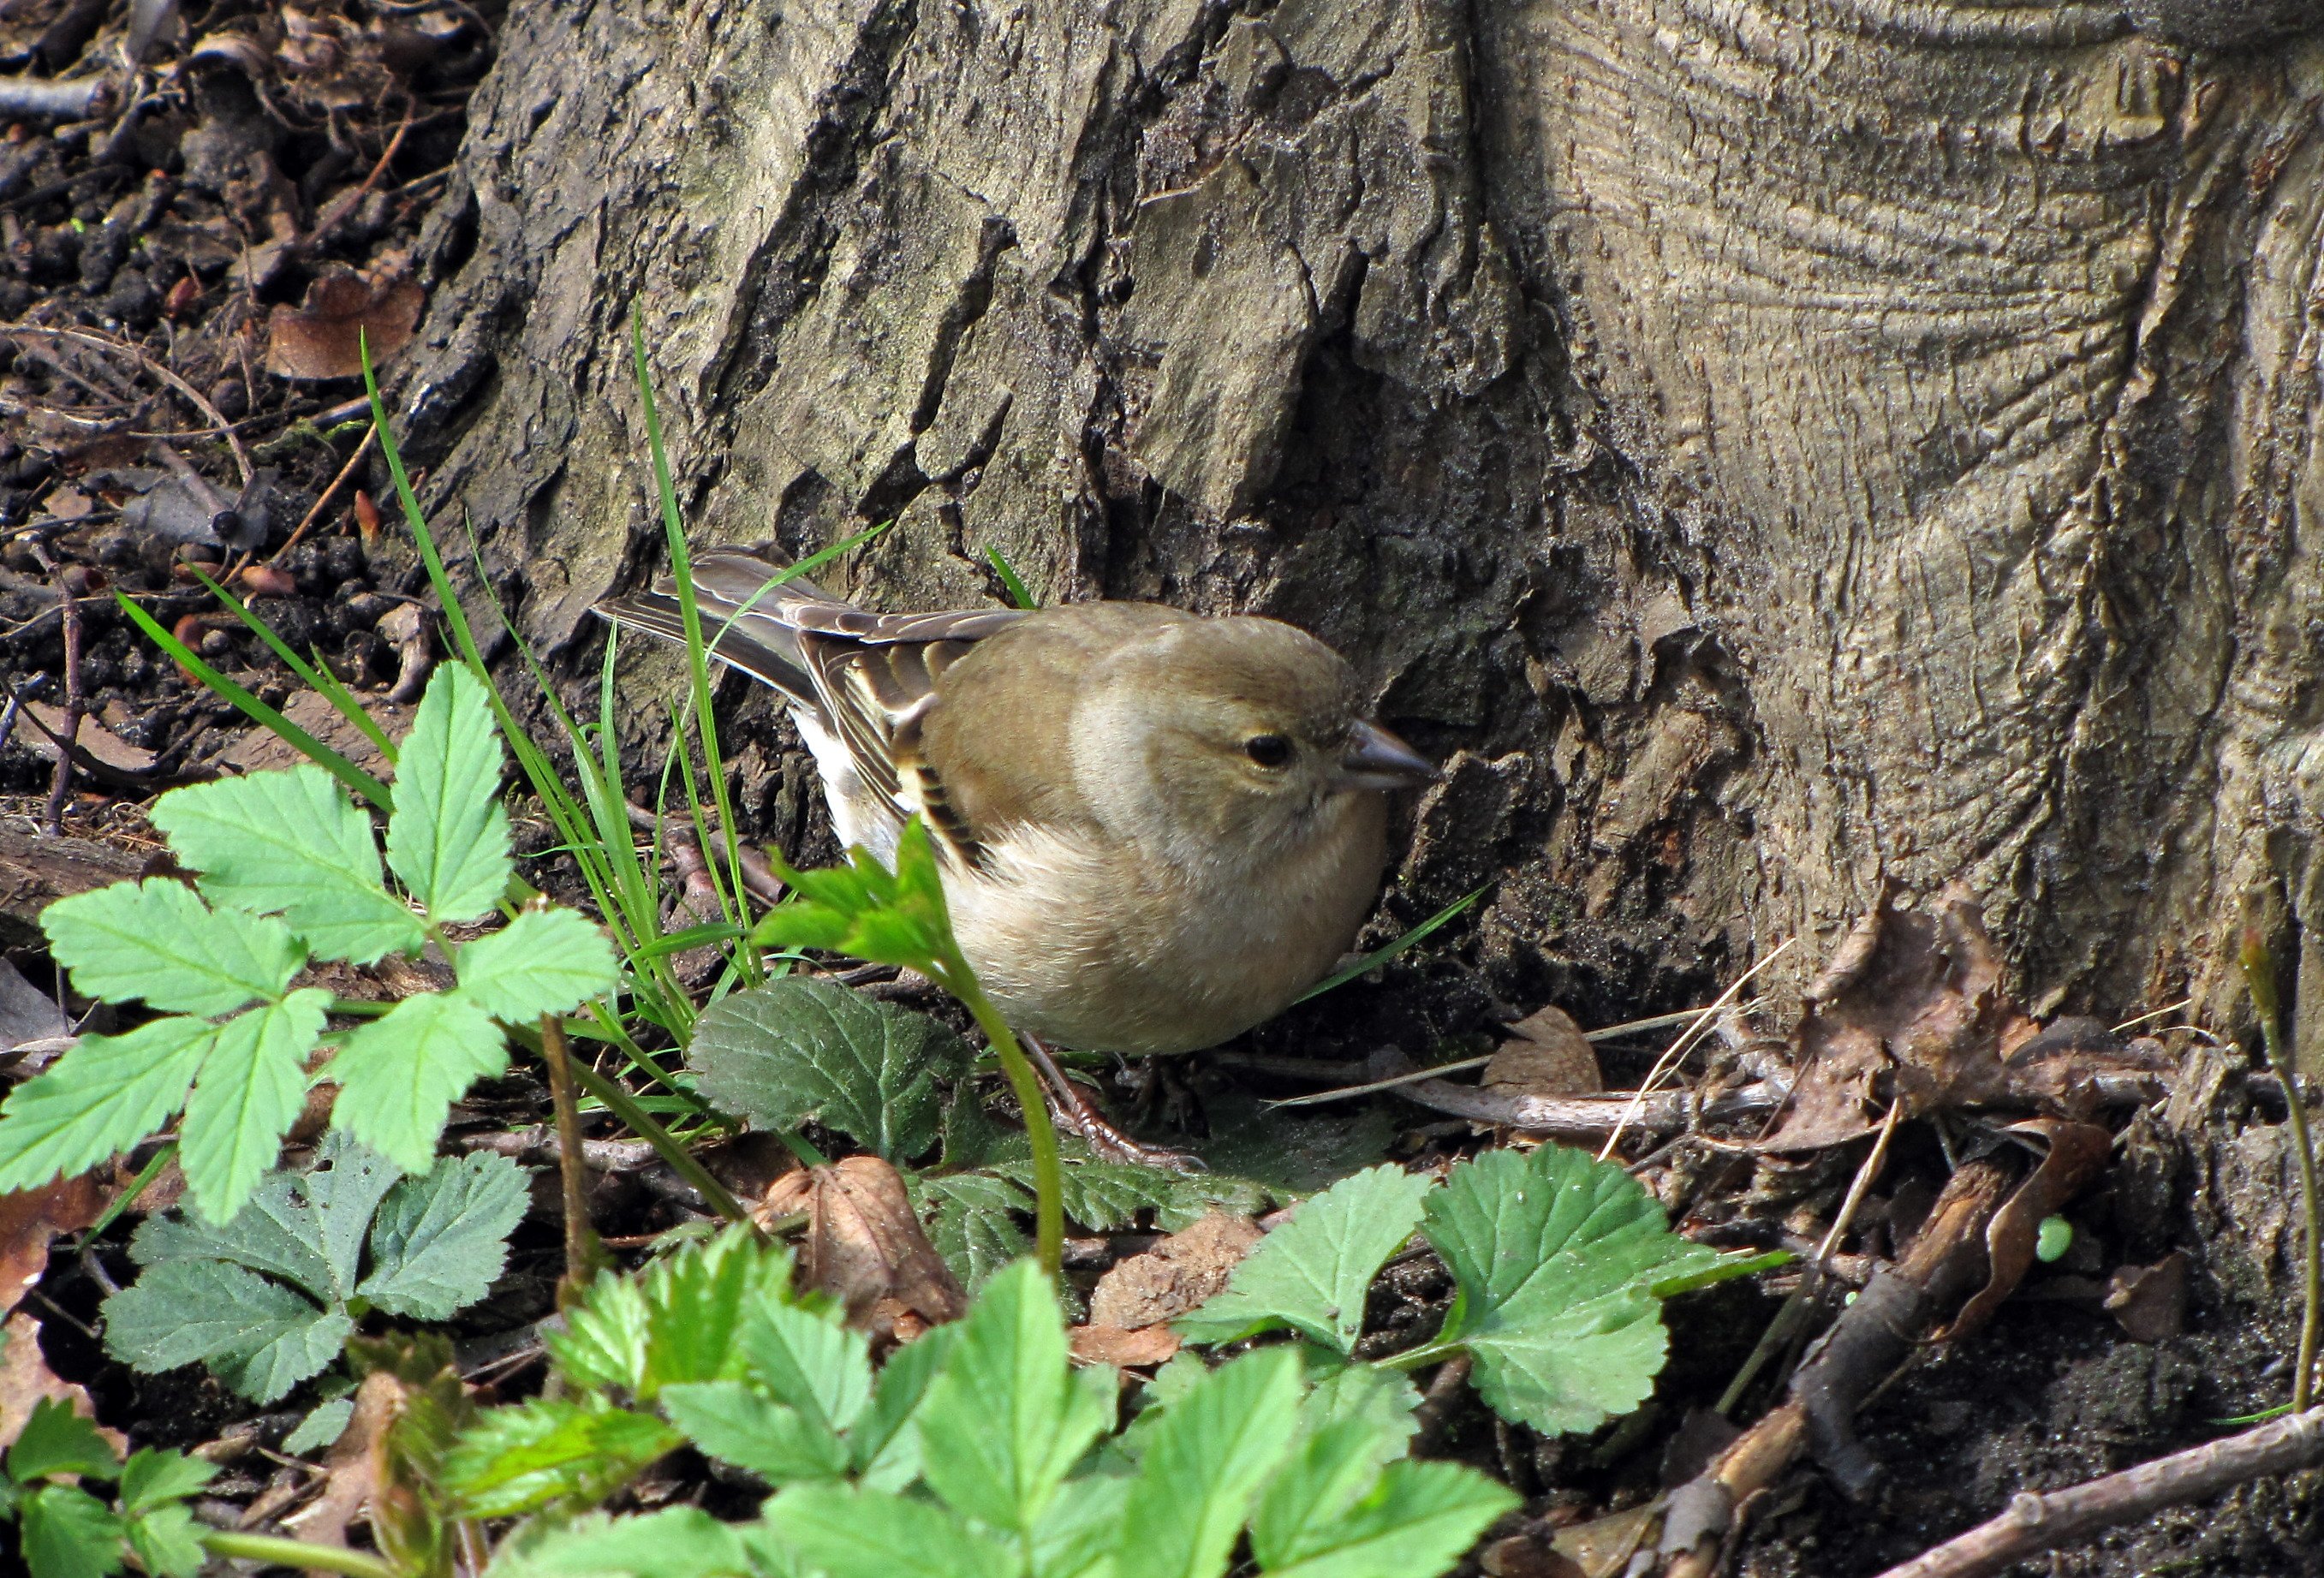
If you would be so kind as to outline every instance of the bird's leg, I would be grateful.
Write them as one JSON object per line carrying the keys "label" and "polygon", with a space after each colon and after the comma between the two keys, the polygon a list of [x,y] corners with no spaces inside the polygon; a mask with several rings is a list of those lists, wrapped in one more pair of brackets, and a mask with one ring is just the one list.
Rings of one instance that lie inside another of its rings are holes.
{"label": "bird's leg", "polygon": [[1180,1172],[1207,1171],[1204,1164],[1191,1153],[1145,1144],[1124,1133],[1105,1118],[1080,1086],[1069,1078],[1038,1038],[1020,1029],[1017,1036],[1047,1086],[1052,1116],[1061,1126],[1078,1135],[1100,1159],[1138,1163]]}

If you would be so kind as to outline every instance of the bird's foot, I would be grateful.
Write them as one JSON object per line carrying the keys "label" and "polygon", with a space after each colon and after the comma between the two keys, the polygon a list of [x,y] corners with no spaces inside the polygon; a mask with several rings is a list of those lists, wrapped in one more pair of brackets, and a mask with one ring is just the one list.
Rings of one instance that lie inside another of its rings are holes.
{"label": "bird's foot", "polygon": [[1136,1164],[1184,1173],[1207,1171],[1206,1164],[1190,1152],[1147,1144],[1130,1136],[1107,1119],[1082,1086],[1066,1075],[1039,1040],[1020,1032],[1019,1037],[1042,1075],[1049,1110],[1058,1126],[1080,1137],[1098,1159]]}

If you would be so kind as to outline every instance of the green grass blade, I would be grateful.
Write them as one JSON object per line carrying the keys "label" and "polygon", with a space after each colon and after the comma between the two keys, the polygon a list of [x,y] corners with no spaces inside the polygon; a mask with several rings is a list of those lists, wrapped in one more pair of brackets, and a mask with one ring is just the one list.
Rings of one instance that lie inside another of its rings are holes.
{"label": "green grass blade", "polygon": [[134,623],[166,653],[208,688],[337,778],[353,791],[383,811],[392,809],[392,795],[387,786],[228,678],[210,667],[139,604],[116,590],[114,596]]}
{"label": "green grass blade", "polygon": [[985,556],[1004,586],[1014,606],[1023,610],[1034,610],[1040,606],[1038,600],[1032,595],[1021,579],[997,547],[988,545],[984,550]]}
{"label": "green grass blade", "polygon": [[1355,962],[1324,979],[1294,1001],[1301,1003],[1342,985],[1393,958],[1442,927],[1474,904],[1488,889],[1480,887],[1383,946],[1363,955]]}
{"label": "green grass blade", "polygon": [[198,562],[189,567],[208,589],[251,630],[310,688],[324,696],[345,718],[369,739],[391,766],[397,759],[396,748],[378,724],[319,660],[311,665],[301,659],[282,638],[222,585],[208,575]]}

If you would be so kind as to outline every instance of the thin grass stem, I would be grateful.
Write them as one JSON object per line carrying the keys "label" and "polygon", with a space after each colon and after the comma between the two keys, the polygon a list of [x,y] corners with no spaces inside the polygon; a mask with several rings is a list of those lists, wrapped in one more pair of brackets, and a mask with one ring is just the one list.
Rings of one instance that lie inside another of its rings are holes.
{"label": "thin grass stem", "polygon": [[2283,1084],[2301,1191],[2303,1231],[2302,1262],[2304,1297],[2291,1410],[2295,1414],[2306,1411],[2313,1393],[2320,1324],[2324,1324],[2324,1232],[2319,1232],[2319,1204],[2314,1153],[2308,1123],[2306,1105],[2282,1028],[2273,960],[2257,927],[2247,927],[2243,936],[2239,964],[2259,1020],[2267,1061]]}

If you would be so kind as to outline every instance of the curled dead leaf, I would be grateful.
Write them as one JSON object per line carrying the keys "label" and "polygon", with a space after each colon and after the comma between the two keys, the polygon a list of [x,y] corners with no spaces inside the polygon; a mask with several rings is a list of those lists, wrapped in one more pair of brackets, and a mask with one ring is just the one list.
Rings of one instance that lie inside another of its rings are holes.
{"label": "curled dead leaf", "polygon": [[809,1220],[799,1260],[801,1283],[830,1294],[844,1306],[850,1322],[882,1343],[910,1341],[928,1327],[957,1319],[966,1307],[964,1294],[924,1231],[896,1168],[874,1156],[854,1156],[834,1164],[795,1171],[777,1179],[751,1213],[762,1225],[804,1212]]}
{"label": "curled dead leaf", "polygon": [[2039,1144],[2042,1162],[2007,1197],[1987,1223],[1985,1233],[1988,1269],[1987,1284],[1961,1309],[1955,1320],[1934,1335],[1934,1341],[1950,1341],[1980,1329],[2035,1263],[2040,1223],[2072,1199],[2094,1177],[2111,1149],[2111,1134],[2103,1126],[2037,1118],[2011,1125],[2004,1131]]}
{"label": "curled dead leaf", "polygon": [[1078,1362],[1092,1364],[1103,1363],[1121,1368],[1159,1365],[1176,1355],[1181,1345],[1178,1336],[1166,1325],[1152,1325],[1138,1329],[1093,1324],[1071,1328],[1068,1334],[1072,1357]]}
{"label": "curled dead leaf", "polygon": [[1574,1020],[1562,1010],[1548,1005],[1508,1027],[1510,1034],[1487,1063],[1480,1082],[1487,1088],[1543,1097],[1594,1094],[1606,1088],[1595,1049]]}
{"label": "curled dead leaf", "polygon": [[[94,1404],[84,1388],[59,1378],[49,1367],[39,1345],[40,1324],[28,1315],[17,1314],[0,1327],[0,1447],[14,1442],[35,1406],[46,1398],[62,1401],[83,1418],[95,1419]],[[127,1439],[121,1432],[100,1426],[99,1433],[119,1453],[127,1455]]]}
{"label": "curled dead leaf", "polygon": [[418,282],[401,275],[374,282],[351,271],[341,270],[321,275],[311,283],[300,308],[274,307],[270,315],[266,368],[285,378],[305,381],[353,377],[361,374],[364,345],[374,365],[384,363],[410,340],[426,299]]}
{"label": "curled dead leaf", "polygon": [[2152,1266],[2121,1266],[2110,1277],[2102,1303],[2134,1341],[2151,1344],[2181,1334],[2185,1329],[2189,1260],[2184,1251],[2174,1251]]}
{"label": "curled dead leaf", "polygon": [[109,1178],[86,1174],[56,1181],[42,1188],[0,1195],[0,1311],[11,1310],[47,1269],[51,1241],[60,1234],[79,1231],[94,1223],[120,1186]]}

